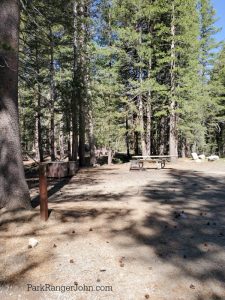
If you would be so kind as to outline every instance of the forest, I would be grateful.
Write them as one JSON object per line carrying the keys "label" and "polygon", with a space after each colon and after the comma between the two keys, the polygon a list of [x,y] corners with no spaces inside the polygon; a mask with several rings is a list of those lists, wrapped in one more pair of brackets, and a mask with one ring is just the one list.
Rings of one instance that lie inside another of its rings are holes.
{"label": "forest", "polygon": [[224,29],[218,26],[218,9],[225,8],[224,1],[207,0],[0,0],[0,298],[8,300],[21,299],[94,299],[125,300],[129,299],[174,300],[224,300],[225,283],[225,212],[224,208],[225,190],[225,44],[222,38]]}
{"label": "forest", "polygon": [[[6,151],[10,152],[6,160],[10,161],[14,160],[21,168],[15,171],[19,178],[23,178],[20,149],[23,158],[30,157],[37,162],[61,160],[79,161],[79,166],[95,165],[98,154],[108,154],[109,165],[116,152],[125,153],[129,159],[132,154],[153,155],[170,155],[178,157],[189,157],[191,152],[224,156],[225,122],[224,102],[225,88],[225,50],[223,42],[217,42],[215,35],[220,29],[215,26],[216,12],[210,0],[161,0],[157,1],[141,0],[81,0],[73,1],[51,0],[46,1],[26,0],[18,1],[1,1],[0,17],[3,21],[0,29],[1,89],[0,114],[1,146],[6,145]],[[1,155],[4,162],[4,151],[2,147]]]}
{"label": "forest", "polygon": [[215,11],[210,0],[165,1],[134,0],[70,1],[34,1],[22,1],[21,12],[19,58],[19,103],[21,144],[24,152],[34,152],[36,160],[43,161],[45,156],[50,156],[51,160],[68,156],[70,160],[78,160],[81,166],[85,164],[86,151],[90,153],[91,164],[95,163],[95,150],[104,148],[108,151],[126,152],[128,156],[134,153],[143,155],[162,154],[178,155],[183,157],[190,156],[191,151],[224,156],[225,152],[224,145],[225,134],[224,129],[224,99],[225,91],[224,72],[225,48],[218,53],[218,48],[222,46],[214,38],[219,29],[214,24],[216,20]]}

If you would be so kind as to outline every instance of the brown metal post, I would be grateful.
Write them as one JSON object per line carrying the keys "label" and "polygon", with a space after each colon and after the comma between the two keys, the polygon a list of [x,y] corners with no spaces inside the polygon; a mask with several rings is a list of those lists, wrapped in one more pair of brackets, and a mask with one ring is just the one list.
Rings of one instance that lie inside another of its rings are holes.
{"label": "brown metal post", "polygon": [[40,200],[40,215],[42,220],[47,221],[48,217],[48,202],[47,185],[46,169],[46,165],[44,164],[40,164],[39,167],[39,182]]}

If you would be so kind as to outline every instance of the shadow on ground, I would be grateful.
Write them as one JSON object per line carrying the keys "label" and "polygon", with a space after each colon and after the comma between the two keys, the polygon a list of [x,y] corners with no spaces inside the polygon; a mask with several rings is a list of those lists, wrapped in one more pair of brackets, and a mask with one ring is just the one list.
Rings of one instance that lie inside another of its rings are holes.
{"label": "shadow on ground", "polygon": [[[169,264],[177,269],[177,280],[180,274],[203,283],[213,282],[223,287],[225,280],[225,255],[224,251],[225,243],[225,195],[224,184],[225,176],[213,177],[199,172],[172,170],[168,170],[169,180],[162,181],[153,179],[141,189],[137,200],[145,206],[141,219],[134,219],[135,209],[132,205],[135,196],[129,190],[124,193],[110,194],[110,200],[119,201],[126,199],[131,203],[129,208],[120,208],[110,207],[110,201],[105,208],[97,205],[108,195],[99,196],[89,192],[89,198],[96,203],[95,208],[76,208],[76,200],[71,197],[65,197],[62,202],[74,202],[74,209],[59,209],[57,216],[59,222],[72,224],[77,222],[81,224],[92,223],[100,218],[104,220],[109,236],[112,240],[119,237],[130,237],[130,244],[122,245],[127,247],[144,246],[152,250],[162,263]],[[21,223],[25,220],[16,214],[14,218],[3,218],[0,224],[0,231],[7,231],[11,223]],[[27,234],[45,234],[44,229],[35,228]],[[127,225],[117,229],[112,225],[121,220]],[[209,299],[217,300],[222,298],[214,292]],[[92,173],[88,180],[99,182]],[[71,235],[70,231],[64,231],[65,238]],[[78,184],[85,184],[85,175]],[[199,295],[197,300],[204,300],[203,296]],[[53,188],[60,190],[61,186]],[[55,202],[60,204],[60,200]],[[9,277],[9,281],[14,277]],[[81,198],[81,204],[84,199]]]}

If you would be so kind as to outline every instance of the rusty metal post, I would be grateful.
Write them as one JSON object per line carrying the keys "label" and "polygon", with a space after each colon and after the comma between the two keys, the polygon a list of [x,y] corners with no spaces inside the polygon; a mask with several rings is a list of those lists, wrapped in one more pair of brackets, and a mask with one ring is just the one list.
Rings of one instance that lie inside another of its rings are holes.
{"label": "rusty metal post", "polygon": [[47,221],[48,217],[48,202],[47,185],[46,169],[46,165],[44,164],[40,164],[39,167],[39,182],[40,200],[40,215],[42,220]]}

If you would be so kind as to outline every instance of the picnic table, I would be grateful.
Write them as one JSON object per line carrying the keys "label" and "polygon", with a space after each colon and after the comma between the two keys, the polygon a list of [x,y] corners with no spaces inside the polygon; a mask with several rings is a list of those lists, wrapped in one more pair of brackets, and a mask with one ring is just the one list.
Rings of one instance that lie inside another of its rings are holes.
{"label": "picnic table", "polygon": [[161,169],[165,167],[166,163],[166,162],[170,161],[171,158],[176,156],[166,155],[152,155],[150,156],[133,156],[131,161],[130,170],[142,170],[144,165],[144,162],[156,163],[157,169]]}

